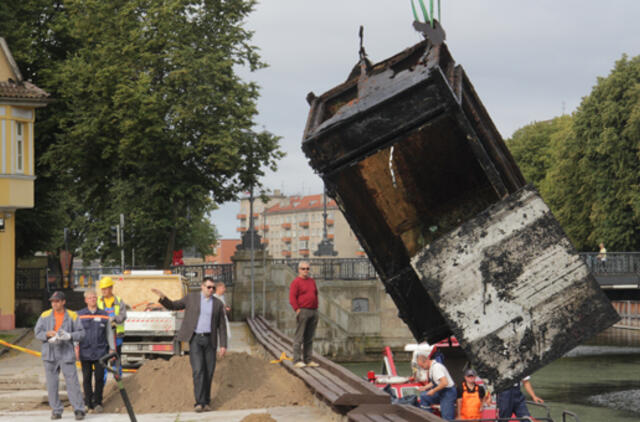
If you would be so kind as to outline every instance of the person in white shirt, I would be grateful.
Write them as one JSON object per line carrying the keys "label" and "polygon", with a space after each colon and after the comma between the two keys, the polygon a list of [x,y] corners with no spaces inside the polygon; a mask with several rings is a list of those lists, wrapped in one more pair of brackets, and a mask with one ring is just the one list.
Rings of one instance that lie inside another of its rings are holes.
{"label": "person in white shirt", "polygon": [[423,369],[428,370],[429,383],[423,387],[418,388],[422,391],[419,397],[420,401],[420,406],[426,410],[431,411],[431,405],[440,403],[441,417],[446,420],[451,420],[455,419],[455,405],[457,398],[457,391],[453,380],[446,367],[442,364],[430,358],[429,354],[425,352],[419,352],[416,358],[417,365]]}
{"label": "person in white shirt", "polygon": [[[227,344],[229,344],[231,335],[229,324],[228,316],[231,309],[226,303],[224,295],[226,290],[226,285],[221,281],[214,282],[215,287],[215,291],[214,296],[218,298],[224,305],[225,311],[225,322],[227,330]],[[206,279],[213,281],[212,277],[206,277]]]}

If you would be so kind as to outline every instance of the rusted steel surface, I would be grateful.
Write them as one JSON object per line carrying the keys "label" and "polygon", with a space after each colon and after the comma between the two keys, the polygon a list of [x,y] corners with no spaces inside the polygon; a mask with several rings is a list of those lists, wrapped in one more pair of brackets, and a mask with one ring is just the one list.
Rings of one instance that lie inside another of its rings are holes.
{"label": "rusted steel surface", "polygon": [[468,221],[448,235],[434,241],[413,258],[412,263],[424,284],[436,302],[474,367],[482,377],[490,379],[497,390],[506,388],[537,369],[561,356],[582,342],[585,338],[615,323],[619,318],[579,255],[572,247],[549,209],[532,187],[526,187]]}
{"label": "rusted steel surface", "polygon": [[411,406],[393,404],[384,404],[380,405],[362,405],[351,411],[347,415],[348,420],[354,422],[414,422],[442,422],[442,419],[432,414]]}
{"label": "rusted steel surface", "polygon": [[[351,409],[362,404],[390,404],[390,398],[388,394],[355,375],[351,372],[318,354],[314,353],[312,359],[321,366],[314,368],[295,368],[292,362],[285,359],[282,363],[287,370],[299,377],[322,398],[340,412],[345,413]],[[273,327],[261,317],[258,317],[247,321],[252,332],[259,343],[272,355],[278,359],[284,351],[290,357],[293,353],[293,343],[291,339]]]}
{"label": "rusted steel surface", "polygon": [[[479,371],[501,387],[534,370],[615,321],[611,307],[602,294],[595,293],[597,286],[575,254],[562,231],[546,208],[538,226],[523,218],[522,225],[524,232],[549,224],[541,231],[559,244],[548,248],[546,242],[527,244],[527,250],[509,249],[522,246],[509,238],[495,239],[492,248],[511,254],[511,261],[536,269],[523,280],[493,262],[479,270],[466,273],[468,284],[459,283],[457,296],[449,285],[460,268],[453,259],[436,274],[428,273],[432,260],[444,257],[429,255],[429,248],[438,241],[451,248],[449,258],[466,251],[481,263],[487,250],[476,248],[477,238],[458,238],[459,228],[472,221],[479,225],[490,207],[519,207],[523,192],[529,192],[544,206],[537,193],[524,189],[526,182],[461,66],[455,64],[445,44],[434,46],[426,40],[374,66],[362,59],[347,80],[319,97],[310,93],[307,98],[311,105],[302,147],[311,165],[320,175],[367,253],[404,320],[418,341],[436,342],[454,333]],[[514,303],[525,297],[532,303],[552,302],[557,306],[558,316],[550,315],[543,328],[525,328],[540,321],[528,314],[532,310]],[[491,306],[491,298],[476,287],[488,285],[488,279],[518,293],[505,296]],[[497,313],[481,314],[484,309],[496,310],[496,303],[503,303],[518,326],[510,338]],[[500,332],[481,331],[488,336],[482,349],[475,321],[469,326],[465,313],[479,316],[477,325],[494,328]],[[545,264],[558,266],[552,271],[543,271],[535,265],[536,259],[552,252],[556,255]],[[588,310],[600,312],[599,318],[585,316]],[[473,303],[475,307],[459,308],[458,302]],[[415,262],[420,274],[410,265],[413,257],[421,257]],[[573,294],[576,286],[584,290],[584,294]],[[554,288],[549,280],[553,280],[563,287]],[[522,361],[517,363],[517,356],[522,354]],[[558,304],[566,300],[565,308]]]}
{"label": "rusted steel surface", "polygon": [[323,178],[330,194],[337,202],[399,309],[399,314],[419,341],[435,342],[451,334],[446,322],[411,268],[409,259],[424,246],[524,185],[524,179],[461,67],[456,65],[444,44],[434,47],[424,41],[360,73],[354,72],[349,80],[319,97],[310,95],[311,107],[304,136],[303,149],[313,167]]}

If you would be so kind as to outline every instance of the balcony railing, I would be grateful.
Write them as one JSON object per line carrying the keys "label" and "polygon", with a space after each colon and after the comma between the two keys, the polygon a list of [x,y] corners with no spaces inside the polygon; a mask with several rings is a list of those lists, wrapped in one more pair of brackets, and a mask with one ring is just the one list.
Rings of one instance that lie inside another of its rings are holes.
{"label": "balcony railing", "polygon": [[283,237],[282,239],[284,243],[290,243],[292,240],[292,238],[290,237]]}
{"label": "balcony railing", "polygon": [[304,228],[307,227],[309,227],[309,221],[302,221],[304,222],[299,222],[299,225]]}
{"label": "balcony railing", "polygon": [[244,232],[248,230],[246,227],[238,227],[236,230],[239,232]]}
{"label": "balcony railing", "polygon": [[247,217],[247,215],[245,214],[237,214],[236,218],[242,220],[246,219]]}
{"label": "balcony railing", "polygon": [[282,228],[285,229],[291,229],[291,223],[282,223]]}

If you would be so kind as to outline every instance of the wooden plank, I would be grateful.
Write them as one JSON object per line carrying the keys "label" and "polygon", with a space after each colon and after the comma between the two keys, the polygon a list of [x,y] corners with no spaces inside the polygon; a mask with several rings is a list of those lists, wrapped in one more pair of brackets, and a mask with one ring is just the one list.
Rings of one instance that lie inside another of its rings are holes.
{"label": "wooden plank", "polygon": [[[313,360],[319,363],[323,368],[337,376],[342,380],[347,382],[354,387],[369,392],[369,394],[377,395],[386,398],[388,395],[370,383],[357,376],[345,368],[333,362],[319,354],[314,352],[313,355]],[[268,328],[273,335],[279,338],[283,344],[285,343],[292,343],[291,339],[275,328],[270,326],[262,317],[258,317],[255,319],[259,320],[261,325]]]}
{"label": "wooden plank", "polygon": [[349,421],[376,421],[381,420],[399,422],[442,422],[442,419],[428,412],[412,406],[395,404],[363,404],[350,411],[346,415]]}

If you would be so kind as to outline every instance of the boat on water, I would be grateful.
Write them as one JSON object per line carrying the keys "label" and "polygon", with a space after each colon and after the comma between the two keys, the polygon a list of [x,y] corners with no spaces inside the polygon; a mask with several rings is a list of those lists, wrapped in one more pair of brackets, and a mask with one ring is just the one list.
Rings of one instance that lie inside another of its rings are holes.
{"label": "boat on water", "polygon": [[[409,376],[400,375],[398,371],[392,350],[389,346],[384,347],[382,354],[382,367],[380,373],[373,371],[368,371],[367,380],[382,389],[386,391],[400,403],[420,406],[419,399],[420,392],[419,388],[425,386],[428,382],[426,372],[415,365],[415,359],[416,353],[422,350],[429,350],[429,358],[444,363],[458,387],[463,381],[463,375],[469,364],[456,338],[452,336],[439,342],[432,346],[424,344],[407,344],[403,350],[413,353],[411,368],[413,373]],[[481,418],[474,421],[479,422],[515,422],[519,421],[536,422],[553,422],[549,407],[543,404],[527,401],[527,405],[530,409],[537,408],[544,416],[504,419],[499,419],[495,398],[493,394],[489,403],[482,406],[481,413]],[[567,410],[562,410],[562,422],[579,421],[578,416]],[[489,391],[483,379],[476,377],[476,385],[485,385],[485,390]],[[431,410],[435,414],[440,416],[439,405],[434,405]]]}

